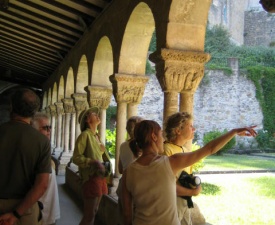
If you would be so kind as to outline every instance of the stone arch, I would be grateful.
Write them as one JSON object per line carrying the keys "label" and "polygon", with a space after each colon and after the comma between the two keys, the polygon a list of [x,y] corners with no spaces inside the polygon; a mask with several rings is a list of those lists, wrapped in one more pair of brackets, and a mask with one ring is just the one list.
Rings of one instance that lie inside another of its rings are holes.
{"label": "stone arch", "polygon": [[123,38],[120,56],[119,63],[119,73],[132,74],[144,75],[145,74],[147,55],[149,46],[155,27],[155,23],[153,15],[151,10],[146,3],[140,2],[134,9],[131,15],[127,24]]}
{"label": "stone arch", "polygon": [[65,94],[64,89],[64,77],[63,74],[60,78],[59,82],[58,91],[57,101],[62,101],[60,100],[64,98],[64,92]]}
{"label": "stone arch", "polygon": [[74,92],[74,79],[73,70],[74,69],[70,68],[67,75],[65,90],[65,96],[63,97],[67,98],[71,98],[71,94],[75,93]]}
{"label": "stone arch", "polygon": [[108,37],[104,36],[100,40],[97,47],[93,64],[91,85],[96,85],[106,86],[110,87],[112,85],[109,79],[109,76],[113,74],[113,67],[114,69],[113,60],[113,54],[112,47],[110,41]]}
{"label": "stone arch", "polygon": [[42,109],[44,109],[47,105],[47,92],[44,92],[43,97]]}
{"label": "stone arch", "polygon": [[52,103],[53,105],[56,101],[57,103],[57,83],[55,82],[53,87],[52,94]]}
{"label": "stone arch", "polygon": [[52,101],[52,91],[50,87],[48,91],[47,101],[47,105],[45,106],[47,106],[51,105]]}
{"label": "stone arch", "polygon": [[173,0],[171,6],[169,16],[169,20],[168,24],[167,31],[166,47],[172,49],[192,51],[204,51],[205,34],[209,8],[212,1],[211,0],[201,1],[197,1],[189,0],[185,1],[179,0]]}
{"label": "stone arch", "polygon": [[78,68],[77,76],[76,77],[76,93],[86,93],[84,89],[84,87],[88,85],[88,68],[87,59],[85,55],[83,55],[80,60]]}

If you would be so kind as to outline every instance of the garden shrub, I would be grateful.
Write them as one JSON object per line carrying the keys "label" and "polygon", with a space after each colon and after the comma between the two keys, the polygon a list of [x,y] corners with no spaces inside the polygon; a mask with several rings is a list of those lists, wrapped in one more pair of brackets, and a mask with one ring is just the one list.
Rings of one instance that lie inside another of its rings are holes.
{"label": "garden shrub", "polygon": [[256,140],[258,144],[258,147],[263,150],[270,148],[274,148],[275,143],[273,142],[275,141],[273,135],[268,132],[269,131],[264,130],[261,130],[257,131],[258,135],[256,136]]}
{"label": "garden shrub", "polygon": [[114,158],[115,156],[115,155],[116,147],[115,149],[116,143],[116,129],[112,130],[108,129],[106,129],[106,141],[105,146],[111,158]]}
{"label": "garden shrub", "polygon": [[[206,132],[204,135],[203,140],[204,144],[206,144],[216,138],[227,132],[229,132],[225,129],[224,131],[216,131],[218,130],[214,131]],[[222,149],[215,154],[216,155],[221,155],[226,152],[226,151],[235,147],[236,143],[236,139],[234,136]]]}

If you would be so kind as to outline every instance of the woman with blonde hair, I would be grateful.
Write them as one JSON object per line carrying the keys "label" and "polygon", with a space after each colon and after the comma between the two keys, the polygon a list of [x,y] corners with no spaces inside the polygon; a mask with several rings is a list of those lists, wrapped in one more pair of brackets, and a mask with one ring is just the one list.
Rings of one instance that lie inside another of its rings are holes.
{"label": "woman with blonde hair", "polygon": [[[178,112],[168,117],[165,124],[165,128],[166,140],[164,143],[164,155],[170,156],[179,153],[188,152],[187,148],[184,146],[186,143],[194,138],[195,129],[193,126],[193,120],[192,115],[186,112]],[[182,171],[186,174],[192,174],[192,164],[191,166],[183,169],[178,173],[176,177],[177,181],[176,187],[177,197],[177,207],[179,220],[181,221],[181,225],[201,225],[205,224],[205,219],[202,213],[201,213],[197,204],[191,200],[191,196],[198,196],[202,189],[200,184],[195,188],[188,188],[184,187],[179,183],[178,179]],[[191,201],[191,207],[190,203],[189,198]]]}
{"label": "woman with blonde hair", "polygon": [[[135,126],[134,133],[134,138],[130,143],[131,149],[139,148],[142,152],[141,156],[127,167],[123,174],[122,194],[122,198],[124,218],[124,225],[158,225],[162,224],[169,225],[181,225],[177,215],[176,196],[176,175],[180,170],[193,164],[199,160],[218,151],[236,135],[243,136],[251,136],[255,137],[256,133],[252,127],[238,128],[232,130],[210,142],[200,149],[196,151],[187,153],[181,153],[175,154],[169,157],[161,155],[163,152],[163,140],[161,127],[157,122],[149,120],[143,120]],[[192,125],[185,130],[191,133]]]}

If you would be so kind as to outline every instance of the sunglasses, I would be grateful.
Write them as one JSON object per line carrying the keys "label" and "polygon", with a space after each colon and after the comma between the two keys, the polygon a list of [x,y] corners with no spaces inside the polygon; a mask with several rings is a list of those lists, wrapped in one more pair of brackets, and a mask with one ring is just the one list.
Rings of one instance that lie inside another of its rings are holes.
{"label": "sunglasses", "polygon": [[49,125],[45,125],[47,126],[43,126],[40,128],[46,131],[50,131],[51,130],[51,126]]}

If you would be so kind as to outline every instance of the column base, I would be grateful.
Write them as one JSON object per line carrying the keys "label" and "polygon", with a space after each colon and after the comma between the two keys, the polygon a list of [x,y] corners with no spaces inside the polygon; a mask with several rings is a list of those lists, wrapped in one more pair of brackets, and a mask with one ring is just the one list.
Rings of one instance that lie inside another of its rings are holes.
{"label": "column base", "polygon": [[72,156],[72,153],[68,152],[62,152],[60,155],[59,159],[60,163],[59,174],[65,175],[63,174],[65,174],[65,170],[67,165],[70,161]]}

